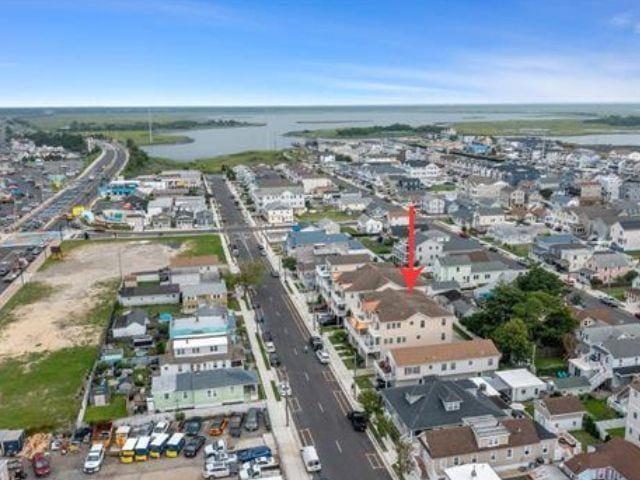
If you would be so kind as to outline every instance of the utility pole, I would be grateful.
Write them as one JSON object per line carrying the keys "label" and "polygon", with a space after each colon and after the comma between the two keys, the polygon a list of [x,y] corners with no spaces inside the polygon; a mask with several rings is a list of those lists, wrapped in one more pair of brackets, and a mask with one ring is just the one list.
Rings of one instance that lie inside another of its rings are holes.
{"label": "utility pole", "polygon": [[147,114],[148,120],[148,126],[149,140],[149,144],[152,144],[153,142],[152,126],[150,110],[149,108]]}

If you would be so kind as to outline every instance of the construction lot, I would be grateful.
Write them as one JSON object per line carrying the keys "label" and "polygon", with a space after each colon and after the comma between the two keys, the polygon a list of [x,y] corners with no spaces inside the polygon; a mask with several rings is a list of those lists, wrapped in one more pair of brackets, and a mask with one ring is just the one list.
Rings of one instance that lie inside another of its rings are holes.
{"label": "construction lot", "polygon": [[215,236],[209,236],[117,241],[76,241],[63,244],[63,257],[59,260],[50,258],[28,283],[21,288],[0,312],[0,397],[2,401],[0,412],[0,428],[25,428],[31,432],[69,429],[77,414],[87,374],[95,361],[98,349],[114,308],[120,277],[132,271],[153,270],[166,266],[174,255],[197,255],[219,250],[219,239]]}

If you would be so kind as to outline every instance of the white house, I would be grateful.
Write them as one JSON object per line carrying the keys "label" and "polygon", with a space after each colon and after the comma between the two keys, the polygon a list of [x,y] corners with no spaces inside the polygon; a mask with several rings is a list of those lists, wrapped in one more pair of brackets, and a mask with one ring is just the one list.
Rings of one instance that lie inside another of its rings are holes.
{"label": "white house", "polygon": [[506,222],[504,211],[499,207],[493,207],[491,208],[478,208],[473,212],[472,223],[472,227],[478,230],[485,230],[490,227],[495,225],[502,224]]}
{"label": "white house", "polygon": [[611,228],[611,238],[614,245],[623,250],[628,251],[640,250],[640,218],[630,218],[628,219],[622,219],[613,224]]}
{"label": "white house", "polygon": [[263,211],[266,206],[270,204],[277,203],[290,207],[295,212],[301,212],[305,210],[305,197],[302,187],[296,186],[284,186],[280,187],[269,187],[257,188],[250,193],[258,211]]}
{"label": "white house", "polygon": [[630,442],[640,447],[640,379],[636,378],[629,384],[629,394],[627,408],[627,412],[625,430],[625,439]]}
{"label": "white house", "polygon": [[294,214],[293,209],[289,206],[279,202],[275,202],[267,205],[262,209],[264,219],[266,220],[268,224],[273,225],[290,224],[294,222]]}
{"label": "white house", "polygon": [[146,328],[149,321],[146,312],[143,310],[138,308],[125,312],[116,318],[112,327],[112,334],[113,338],[128,338],[146,335]]}
{"label": "white house", "polygon": [[501,355],[491,339],[477,339],[466,341],[408,347],[399,347],[388,350],[384,355],[382,360],[375,363],[375,368],[378,378],[389,385],[400,386],[419,383],[425,375],[434,375],[452,378],[465,378],[489,374],[497,370]]}
{"label": "white house", "polygon": [[582,423],[586,410],[579,398],[573,395],[565,395],[567,396],[549,397],[542,399],[538,399],[534,401],[534,419],[549,431],[556,434],[582,429]]}
{"label": "white house", "polygon": [[441,215],[445,213],[445,200],[440,196],[435,195],[428,193],[422,197],[421,202],[421,209],[425,214],[432,215]]}
{"label": "white house", "polygon": [[547,386],[542,380],[527,370],[523,368],[521,369],[503,370],[495,372],[494,379],[494,386],[500,391],[504,393],[514,402],[521,402],[537,398],[546,391]]}
{"label": "white house", "polygon": [[372,234],[378,234],[382,231],[384,226],[382,221],[373,218],[366,215],[367,214],[363,214],[358,218],[357,225],[357,231],[361,233]]}

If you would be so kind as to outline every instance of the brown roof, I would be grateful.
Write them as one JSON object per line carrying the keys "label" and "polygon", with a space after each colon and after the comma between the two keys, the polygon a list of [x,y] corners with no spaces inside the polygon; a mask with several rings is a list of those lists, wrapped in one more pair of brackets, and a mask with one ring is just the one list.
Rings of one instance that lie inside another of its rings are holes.
{"label": "brown roof", "polygon": [[332,255],[325,257],[328,264],[335,265],[345,265],[363,263],[370,262],[371,258],[369,254],[349,254],[345,255]]}
{"label": "brown roof", "polygon": [[565,466],[572,472],[577,475],[587,470],[605,468],[609,467],[614,469],[622,476],[628,480],[640,480],[640,448],[629,442],[621,438],[614,437],[606,443],[598,447],[595,452],[578,454],[565,462]]}
{"label": "brown roof", "polygon": [[[470,426],[459,426],[457,427],[425,431],[420,437],[420,441],[427,450],[432,458],[444,458],[459,455],[469,454],[480,451],[477,445],[473,431]],[[541,427],[537,428],[535,422],[527,417],[519,419],[506,419],[501,422],[510,433],[508,443],[492,449],[510,448],[538,443],[544,439],[556,437]],[[483,451],[492,450],[484,447]],[[545,435],[541,435],[541,428]]]}
{"label": "brown roof", "polygon": [[[401,288],[405,287],[404,279],[395,266],[389,263],[369,263],[353,271],[343,273],[336,277],[336,282],[345,286],[345,290],[351,292],[367,292],[379,289],[390,283],[394,284]],[[420,287],[426,285],[425,281],[420,277],[415,285]]]}
{"label": "brown roof", "polygon": [[551,415],[559,415],[573,413],[584,412],[586,407],[580,402],[579,398],[573,395],[565,395],[567,396],[549,397],[541,400]]}
{"label": "brown roof", "polygon": [[173,257],[170,261],[169,268],[192,267],[198,267],[212,265],[216,265],[220,263],[219,258],[215,255],[201,255],[203,256],[185,257]]}
{"label": "brown roof", "polygon": [[611,309],[603,307],[595,307],[591,308],[585,308],[583,309],[571,308],[571,310],[577,320],[581,321],[588,318],[605,323],[611,325],[615,325],[617,322],[613,317],[611,313]]}
{"label": "brown roof", "polygon": [[429,297],[423,292],[416,290],[409,292],[405,290],[395,290],[388,288],[379,292],[364,293],[362,300],[364,311],[374,311],[377,315],[379,320],[383,322],[404,320],[418,313],[421,313],[429,317],[449,317],[453,314],[442,307]]}
{"label": "brown roof", "polygon": [[395,362],[398,366],[404,366],[445,361],[460,360],[475,358],[481,358],[499,356],[500,353],[491,339],[476,339],[473,340],[442,344],[427,345],[414,347],[409,347],[395,348],[390,350],[390,354],[394,356]]}

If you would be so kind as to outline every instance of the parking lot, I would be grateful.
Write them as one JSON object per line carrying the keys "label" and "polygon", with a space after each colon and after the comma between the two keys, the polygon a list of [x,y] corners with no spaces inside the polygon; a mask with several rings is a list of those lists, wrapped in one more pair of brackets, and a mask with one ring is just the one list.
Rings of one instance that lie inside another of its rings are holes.
{"label": "parking lot", "polygon": [[[99,472],[90,476],[98,479],[139,480],[152,480],[161,478],[163,480],[193,480],[202,478],[202,470],[204,462],[204,446],[194,458],[186,458],[183,453],[175,458],[168,458],[164,455],[157,459],[150,458],[144,462],[122,463],[117,455],[108,453]],[[59,480],[74,480],[85,479],[89,476],[83,472],[83,464],[89,448],[89,443],[81,444],[79,451],[63,455],[58,451],[49,452],[49,456],[51,467],[51,473],[48,478]],[[204,427],[200,433],[206,438],[206,445],[210,444],[215,440],[224,439],[230,451],[254,447],[260,445],[267,445],[273,449],[274,442],[271,434],[266,431],[265,425],[261,418],[259,431],[249,432],[243,429],[239,438],[230,437],[228,429],[220,436],[210,436],[207,430],[209,422],[204,421]],[[27,474],[27,478],[36,478],[29,464],[25,460],[23,469]]]}

